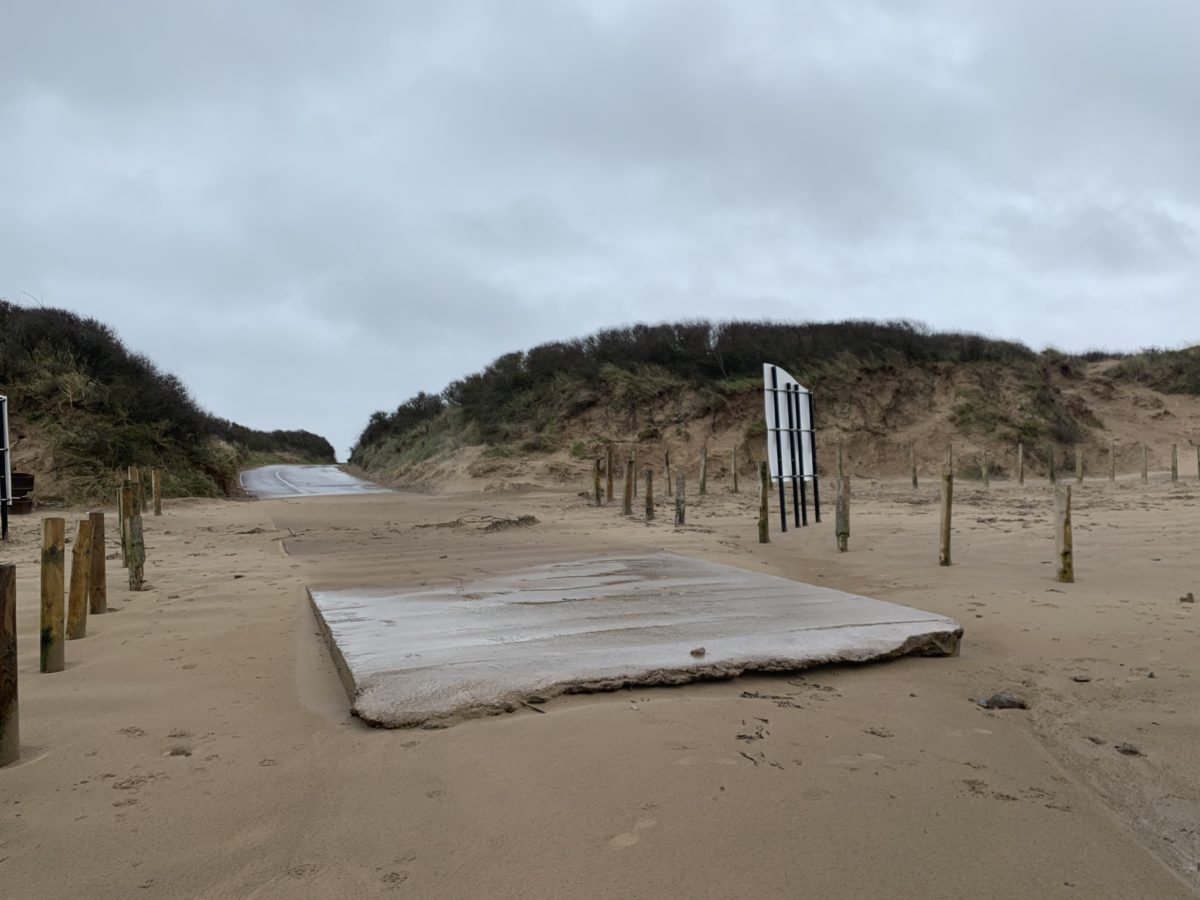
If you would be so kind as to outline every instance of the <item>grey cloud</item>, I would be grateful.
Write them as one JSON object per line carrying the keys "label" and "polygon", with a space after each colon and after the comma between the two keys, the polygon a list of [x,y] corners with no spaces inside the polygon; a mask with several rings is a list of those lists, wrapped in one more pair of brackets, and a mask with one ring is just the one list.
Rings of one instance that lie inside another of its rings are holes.
{"label": "grey cloud", "polygon": [[[417,390],[435,390],[503,352],[621,322],[698,316],[903,316],[1071,348],[1200,339],[1200,313],[1195,312],[1200,68],[1190,45],[1200,9],[1186,0],[1143,3],[830,0],[812,3],[699,0],[539,0],[334,4],[312,2],[96,4],[61,0],[9,9],[0,80],[0,295],[19,300],[23,290],[105,320],[190,384],[203,404],[250,425],[324,429],[344,452],[372,409],[392,407]],[[1127,314],[1152,303],[1153,318]]]}

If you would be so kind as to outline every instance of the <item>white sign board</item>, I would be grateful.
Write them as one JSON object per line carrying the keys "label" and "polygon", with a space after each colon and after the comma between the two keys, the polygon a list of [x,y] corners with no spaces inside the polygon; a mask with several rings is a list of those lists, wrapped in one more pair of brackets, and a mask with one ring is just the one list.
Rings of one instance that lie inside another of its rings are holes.
{"label": "white sign board", "polygon": [[764,395],[769,463],[771,476],[776,479],[793,479],[798,477],[811,481],[815,476],[814,432],[812,417],[811,393],[782,368],[768,363],[764,365]]}
{"label": "white sign board", "polygon": [[7,506],[11,506],[12,498],[12,482],[11,457],[9,439],[8,401],[6,396],[0,395],[0,502]]}

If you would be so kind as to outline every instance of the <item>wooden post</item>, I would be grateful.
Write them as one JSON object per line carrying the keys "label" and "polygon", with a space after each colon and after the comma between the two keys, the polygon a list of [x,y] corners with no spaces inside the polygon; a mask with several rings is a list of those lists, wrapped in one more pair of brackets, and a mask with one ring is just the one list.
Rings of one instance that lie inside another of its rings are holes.
{"label": "wooden post", "polygon": [[732,493],[739,493],[738,482],[738,474],[737,467],[736,446],[731,451],[731,464],[732,486]]}
{"label": "wooden post", "polygon": [[40,671],[46,673],[62,671],[65,667],[64,611],[64,569],[65,525],[64,518],[51,517],[43,520],[40,593],[41,607],[41,620]]}
{"label": "wooden post", "polygon": [[130,543],[129,590],[134,591],[143,590],[145,554],[142,518],[139,512],[128,520]]}
{"label": "wooden post", "polygon": [[847,552],[850,529],[849,519],[850,513],[850,479],[844,476],[837,477],[836,490],[835,527],[836,542],[839,552]]}
{"label": "wooden post", "polygon": [[105,517],[103,511],[94,511],[88,514],[91,525],[91,553],[90,562],[91,566],[88,587],[90,615],[107,613],[106,557],[105,536]]}
{"label": "wooden post", "polygon": [[153,503],[153,514],[156,516],[162,516],[162,510],[161,469],[155,468],[151,472]]}
{"label": "wooden post", "polygon": [[947,472],[942,475],[941,482],[941,522],[939,548],[939,566],[951,566],[951,523],[953,492],[953,472]]}
{"label": "wooden post", "polygon": [[988,452],[985,447],[981,452],[981,466],[983,487],[986,488],[990,487],[990,478]]}
{"label": "wooden post", "polygon": [[843,443],[839,440],[837,447],[837,477],[840,478],[844,477],[844,452]]}
{"label": "wooden post", "polygon": [[1084,470],[1082,449],[1079,445],[1075,445],[1075,452],[1076,484],[1083,484]]}
{"label": "wooden post", "polygon": [[667,492],[668,497],[672,496],[672,484],[671,469],[669,449],[664,450],[665,469]]}
{"label": "wooden post", "polygon": [[911,479],[911,484],[913,489],[918,489],[918,480],[917,463],[915,445],[910,445],[910,457]]}
{"label": "wooden post", "polygon": [[20,754],[18,694],[17,638],[16,627],[16,567],[12,564],[0,564],[0,767],[18,761]]}
{"label": "wooden post", "polygon": [[703,446],[701,450],[700,472],[698,493],[701,495],[706,495],[707,471],[707,446]]}
{"label": "wooden post", "polygon": [[1115,442],[1110,442],[1109,478],[1110,482],[1115,482],[1116,468],[1116,451]]}
{"label": "wooden post", "polygon": [[769,508],[770,484],[769,467],[767,462],[763,461],[760,465],[758,537],[759,543],[769,543]]}
{"label": "wooden post", "polygon": [[1023,485],[1025,480],[1024,465],[1024,459],[1023,442],[1019,442],[1017,450],[1017,470],[1018,484]]}
{"label": "wooden post", "polygon": [[635,449],[631,457],[632,465],[631,473],[633,476],[633,497],[638,498],[638,485],[636,476],[637,466],[637,454]]}
{"label": "wooden post", "polygon": [[126,481],[122,488],[120,496],[120,506],[122,525],[122,544],[123,568],[129,568],[132,556],[132,548],[130,536],[131,526],[130,522],[135,513],[135,496],[132,482]]}
{"label": "wooden post", "polygon": [[1055,533],[1058,562],[1057,581],[1064,583],[1074,583],[1073,554],[1073,545],[1071,523],[1071,487],[1067,485],[1057,486],[1055,493],[1056,511],[1056,526]]}
{"label": "wooden post", "polygon": [[614,456],[611,442],[607,447],[606,472],[606,502],[612,502],[614,498],[614,485],[613,476]]}
{"label": "wooden post", "polygon": [[116,505],[118,517],[118,524],[120,544],[120,555],[122,568],[128,567],[128,554],[127,539],[125,525],[125,512],[124,489],[119,487],[118,491]]}
{"label": "wooden post", "polygon": [[72,562],[69,587],[66,636],[68,640],[80,639],[86,636],[88,605],[88,583],[90,576],[90,562],[92,542],[90,520],[80,520],[75,541],[72,548]]}
{"label": "wooden post", "polygon": [[1178,445],[1173,443],[1171,447],[1171,482],[1178,482]]}
{"label": "wooden post", "polygon": [[653,521],[655,517],[654,501],[653,494],[653,468],[647,467],[644,472],[645,482],[645,487],[644,508],[646,521]]}
{"label": "wooden post", "polygon": [[1142,458],[1141,481],[1142,484],[1148,484],[1148,448],[1144,443],[1142,446]]}
{"label": "wooden post", "polygon": [[601,476],[601,462],[599,458],[594,459],[593,478],[593,492],[592,497],[594,506],[598,507],[602,505]]}
{"label": "wooden post", "polygon": [[685,486],[685,476],[680,473],[677,477],[675,496],[675,525],[680,526],[685,524],[686,518]]}
{"label": "wooden post", "polygon": [[1057,480],[1054,448],[1052,445],[1049,449],[1048,460],[1048,479],[1051,484],[1056,484]]}
{"label": "wooden post", "polygon": [[628,516],[632,516],[632,495],[634,478],[632,457],[626,459],[623,489],[623,515]]}
{"label": "wooden post", "polygon": [[954,471],[954,461],[953,444],[948,442],[944,465],[944,472],[952,475]]}
{"label": "wooden post", "polygon": [[143,498],[141,492],[141,484],[139,467],[135,465],[128,466],[127,479],[134,487],[135,511],[140,514],[143,508]]}
{"label": "wooden post", "polygon": [[1200,445],[1197,445],[1197,477],[1200,481]]}

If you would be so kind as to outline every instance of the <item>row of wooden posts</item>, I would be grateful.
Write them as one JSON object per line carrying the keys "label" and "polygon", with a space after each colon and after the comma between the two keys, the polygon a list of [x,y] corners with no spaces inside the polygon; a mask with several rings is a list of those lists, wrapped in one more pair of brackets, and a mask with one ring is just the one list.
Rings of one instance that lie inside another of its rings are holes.
{"label": "row of wooden posts", "polygon": [[[986,488],[990,484],[991,462],[986,447],[979,453],[982,482]],[[1023,443],[1018,443],[1016,459],[1016,479],[1019,484],[1025,483],[1025,449]],[[1074,471],[1077,484],[1084,481],[1084,456],[1081,448],[1076,446],[1074,450]],[[1179,455],[1178,444],[1172,444],[1170,452],[1170,479],[1174,482],[1179,480]],[[1057,483],[1059,476],[1056,464],[1054,448],[1050,446],[1047,455],[1047,478],[1052,483]],[[1141,483],[1149,483],[1149,447],[1141,444]],[[1117,446],[1114,441],[1109,447],[1108,458],[1108,481],[1116,481],[1116,456]],[[911,482],[914,489],[919,485],[915,446],[910,446]],[[1200,479],[1200,445],[1196,446],[1196,460],[1197,478]]]}
{"label": "row of wooden posts", "polygon": [[[614,473],[616,469],[613,446],[609,445],[604,460],[598,457],[594,460],[592,497],[594,506],[600,507],[614,499]],[[679,472],[672,489],[670,450],[664,452],[667,495],[675,497],[675,523],[680,526],[686,523],[686,478]],[[623,503],[622,507],[623,515],[633,516],[633,500],[639,495],[636,476],[637,455],[629,455],[624,464]],[[644,508],[646,521],[652,521],[655,517],[653,490],[653,469],[648,466],[644,468],[645,495]],[[700,452],[700,469],[698,493],[704,496],[707,492],[708,451],[706,446]],[[737,470],[737,451],[735,447],[731,452],[732,493],[739,493]]]}
{"label": "row of wooden posts", "polygon": [[[40,673],[53,673],[65,670],[66,641],[86,638],[88,616],[107,613],[107,580],[104,512],[94,511],[78,522],[72,547],[69,589],[66,584],[65,543],[67,522],[61,517],[43,518],[40,563]],[[19,759],[16,616],[16,565],[0,563],[0,767]],[[145,549],[141,514],[146,505],[145,488],[136,466],[131,468],[118,496],[122,564],[128,569],[129,590],[141,591],[144,583]],[[151,500],[155,516],[162,514],[161,475],[157,468],[151,472]]]}

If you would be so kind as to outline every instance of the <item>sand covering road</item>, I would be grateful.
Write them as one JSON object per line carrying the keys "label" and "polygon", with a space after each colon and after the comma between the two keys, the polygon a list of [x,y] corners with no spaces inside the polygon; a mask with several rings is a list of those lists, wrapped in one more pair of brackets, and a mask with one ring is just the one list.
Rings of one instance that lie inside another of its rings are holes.
{"label": "sand covering road", "polygon": [[[0,771],[0,880],[6,897],[524,897],[669,897],[1180,898],[1194,896],[1200,813],[1200,675],[1195,606],[1178,599],[1195,585],[1200,513],[1194,484],[1159,481],[1153,484],[1091,482],[1076,491],[1076,585],[1054,583],[1050,493],[1044,485],[958,490],[955,567],[936,566],[936,489],[856,482],[851,553],[838,555],[829,524],[755,543],[752,495],[730,496],[719,484],[689,506],[689,527],[675,530],[665,508],[651,527],[563,492],[398,494],[294,501],[170,503],[162,520],[146,519],[149,591],[130,596],[111,560],[110,614],[90,621],[86,640],[69,643],[65,673],[37,675],[36,520],[21,519],[0,559],[19,562],[23,762]],[[664,550],[918,607],[956,618],[968,629],[961,655],[672,687],[553,698],[547,704],[434,731],[370,729],[354,718],[309,609],[304,590],[354,587],[448,586],[592,554]],[[476,516],[536,514],[540,525],[499,531],[415,526]],[[969,699],[1004,688],[1023,695],[1031,709],[987,712]],[[1117,752],[1128,741],[1142,756]]]}

